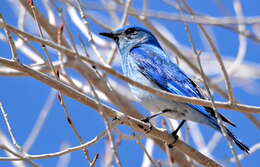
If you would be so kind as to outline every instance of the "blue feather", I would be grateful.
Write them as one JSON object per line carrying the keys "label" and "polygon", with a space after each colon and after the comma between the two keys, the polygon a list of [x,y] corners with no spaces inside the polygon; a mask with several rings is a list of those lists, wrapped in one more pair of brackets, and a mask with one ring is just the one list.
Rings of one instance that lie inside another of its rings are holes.
{"label": "blue feather", "polygon": [[[136,47],[131,50],[130,51],[131,56],[135,61],[138,67],[140,72],[147,78],[158,85],[162,89],[168,92],[179,95],[191,97],[203,98],[199,91],[195,86],[193,82],[182,72],[178,66],[168,59],[165,59],[166,55],[163,51],[152,45],[146,44],[142,44],[142,47]],[[204,107],[198,105],[188,104],[192,108],[200,112],[209,117],[209,113],[205,109]]]}

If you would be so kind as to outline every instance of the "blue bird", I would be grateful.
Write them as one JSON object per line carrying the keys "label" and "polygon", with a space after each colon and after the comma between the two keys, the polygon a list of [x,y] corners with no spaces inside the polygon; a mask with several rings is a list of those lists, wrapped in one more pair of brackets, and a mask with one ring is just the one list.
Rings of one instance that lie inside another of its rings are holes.
{"label": "blue bird", "polygon": [[[205,99],[201,92],[199,87],[166,55],[156,38],[151,32],[141,27],[126,26],[120,29],[107,33],[101,33],[99,34],[112,39],[115,41],[119,49],[122,59],[122,68],[125,75],[133,80],[148,86],[161,89],[170,93],[185,96]],[[173,133],[175,135],[183,123],[187,120],[205,124],[221,132],[221,129],[217,122],[215,114],[212,108],[186,103],[177,102],[159,97],[148,92],[130,85],[132,92],[141,102],[154,116],[160,113],[170,118],[178,120],[183,120],[178,128]],[[249,148],[235,137],[232,132],[225,127],[226,131],[229,136],[238,146],[242,151],[248,152]],[[235,126],[232,122],[220,114],[219,114],[223,121]]]}

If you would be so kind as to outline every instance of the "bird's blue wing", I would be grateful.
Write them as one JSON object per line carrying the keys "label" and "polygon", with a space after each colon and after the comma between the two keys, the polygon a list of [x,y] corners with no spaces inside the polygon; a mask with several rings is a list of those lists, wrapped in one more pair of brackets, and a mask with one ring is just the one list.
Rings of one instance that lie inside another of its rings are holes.
{"label": "bird's blue wing", "polygon": [[131,56],[135,61],[135,62],[139,68],[139,72],[140,72],[146,77],[158,85],[162,89],[169,92],[180,95],[185,96],[191,97],[204,98],[203,97],[197,88],[195,83],[185,74],[181,70],[177,65],[170,60],[162,50],[152,45],[144,44],[140,46],[133,48],[130,52]]}
{"label": "bird's blue wing", "polygon": [[[171,61],[161,49],[149,44],[141,44],[143,45],[133,48],[130,52],[131,56],[135,61],[139,69],[138,70],[147,78],[153,82],[159,87],[164,90],[174,94],[191,97],[203,98],[203,97],[197,88],[196,84],[185,74],[181,70],[178,66]],[[210,116],[206,111],[204,107],[198,105],[186,104],[192,108],[208,116]]]}
{"label": "bird's blue wing", "polygon": [[[169,57],[159,48],[153,45],[147,44],[143,44],[136,47],[131,50],[130,53],[131,58],[133,58],[139,69],[138,69],[143,75],[154,83],[162,89],[171,93],[184,96],[193,97],[204,99],[203,95],[200,93],[199,88],[176,64],[171,61]],[[212,108],[208,107],[204,107],[199,105],[187,104],[187,105],[209,118],[215,118],[215,113]],[[234,126],[236,125],[231,121],[219,113],[219,114],[223,121],[224,121]]]}

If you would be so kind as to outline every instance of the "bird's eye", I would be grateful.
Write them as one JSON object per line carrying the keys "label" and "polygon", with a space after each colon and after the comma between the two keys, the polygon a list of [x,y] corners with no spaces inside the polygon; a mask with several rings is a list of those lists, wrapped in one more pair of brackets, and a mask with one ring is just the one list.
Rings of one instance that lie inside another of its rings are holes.
{"label": "bird's eye", "polygon": [[130,34],[134,34],[135,33],[135,29],[134,28],[130,28],[125,31],[125,32],[127,35]]}

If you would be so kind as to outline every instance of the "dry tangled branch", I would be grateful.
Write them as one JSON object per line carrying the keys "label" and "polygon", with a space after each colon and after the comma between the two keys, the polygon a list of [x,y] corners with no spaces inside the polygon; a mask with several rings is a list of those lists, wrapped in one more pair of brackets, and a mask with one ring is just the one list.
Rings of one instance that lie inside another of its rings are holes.
{"label": "dry tangled branch", "polygon": [[[19,101],[25,104],[41,100],[40,95],[48,93],[45,89],[38,90],[34,99],[20,99],[19,91],[1,90],[0,108],[6,128],[0,126],[0,148],[3,152],[0,156],[0,163],[10,163],[14,166],[36,166],[55,165],[52,161],[48,162],[51,158],[60,158],[60,163],[56,166],[77,165],[84,162],[90,166],[125,166],[129,164],[133,166],[172,166],[176,164],[182,167],[201,166],[224,166],[229,163],[235,163],[240,167],[242,159],[248,159],[253,154],[257,154],[259,142],[254,138],[249,145],[253,145],[250,155],[236,154],[231,144],[231,155],[227,145],[221,145],[221,150],[225,149],[224,154],[228,154],[230,160],[226,161],[220,160],[224,156],[215,155],[214,151],[219,150],[218,146],[221,138],[218,133],[213,134],[208,141],[203,132],[198,128],[197,124],[189,123],[186,129],[179,134],[180,138],[176,141],[168,131],[175,127],[179,122],[167,119],[167,127],[164,121],[162,126],[153,121],[153,126],[140,120],[144,118],[141,106],[132,103],[136,101],[127,87],[127,83],[161,97],[181,102],[201,105],[218,109],[227,109],[226,114],[242,117],[255,132],[259,131],[260,123],[256,115],[260,113],[260,105],[243,100],[237,94],[237,87],[248,93],[244,93],[243,98],[254,99],[259,93],[252,94],[249,90],[257,90],[259,77],[260,62],[251,62],[245,58],[249,45],[254,42],[259,45],[259,30],[254,27],[254,32],[247,27],[260,24],[259,16],[250,17],[244,16],[243,6],[239,0],[233,0],[233,7],[236,15],[217,18],[204,13],[199,13],[185,0],[151,2],[146,0],[138,2],[131,0],[102,0],[98,2],[89,3],[81,0],[45,0],[39,1],[25,0],[3,2],[10,4],[16,12],[11,13],[15,19],[10,19],[6,10],[1,11],[0,26],[1,51],[0,66],[1,83],[7,85],[11,83],[7,80],[14,77],[17,85],[25,79],[31,78],[39,82],[29,81],[28,85],[33,92],[33,84],[41,84],[52,89],[41,112],[31,111],[30,106],[16,107]],[[128,78],[118,72],[120,63],[115,45],[98,36],[97,32],[104,29],[108,31],[121,27],[127,24],[142,24],[153,32],[157,36],[169,55],[175,56],[177,63],[182,67],[202,85],[206,87],[209,94],[213,93],[221,98],[210,98],[206,100],[180,96],[143,85]],[[234,57],[224,56],[219,48],[220,43],[214,37],[214,28],[237,34],[239,45]],[[178,42],[165,21],[175,22],[181,25],[189,42],[185,44]],[[199,41],[193,38],[197,33],[192,27],[197,26],[201,32],[201,36],[208,44],[205,49],[197,48]],[[31,130],[27,138],[23,133],[21,121],[11,121],[20,119],[31,123]],[[61,144],[68,140],[73,145],[56,152],[52,143]],[[168,11],[163,8],[149,9],[154,3],[169,8],[173,11]],[[38,114],[36,123],[32,117],[22,117],[25,112],[33,115]],[[80,109],[71,107],[79,105],[83,104],[84,118]],[[55,123],[50,123],[53,114],[59,117]],[[12,106],[8,105],[8,94],[12,94]],[[69,135],[62,139],[55,133],[55,127],[60,128],[58,132],[60,136]],[[247,137],[246,132],[241,130],[241,134],[246,142]],[[167,146],[171,143],[175,143],[173,148]],[[132,148],[139,150],[136,155]],[[93,117],[93,109],[98,114]],[[43,136],[44,132],[51,136]],[[216,10],[220,4],[215,4]],[[63,156],[72,154],[72,159],[68,156]],[[129,159],[139,159],[136,162]],[[145,138],[147,143],[143,144]],[[55,112],[60,110],[65,112]]]}

